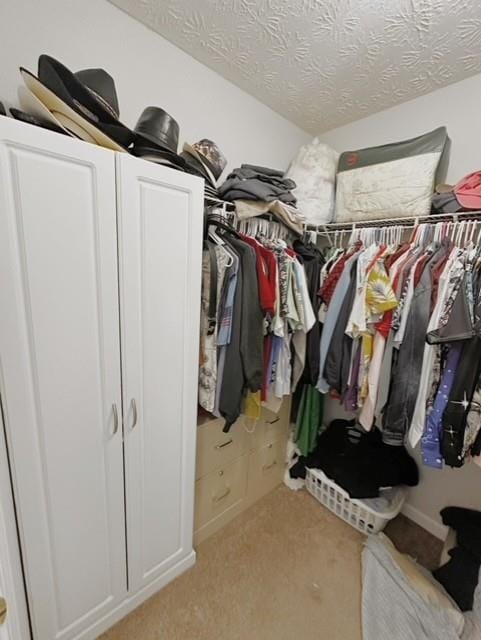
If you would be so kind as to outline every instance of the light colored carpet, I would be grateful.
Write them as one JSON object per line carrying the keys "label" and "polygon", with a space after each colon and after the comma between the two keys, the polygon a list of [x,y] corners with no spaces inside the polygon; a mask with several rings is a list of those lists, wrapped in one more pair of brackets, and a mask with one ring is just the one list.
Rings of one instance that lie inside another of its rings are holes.
{"label": "light colored carpet", "polygon": [[360,604],[361,592],[360,558],[362,546],[362,536],[324,508],[306,492],[292,492],[282,485],[238,517],[222,530],[198,546],[197,565],[141,606],[100,638],[106,640],[297,640],[361,640]]}

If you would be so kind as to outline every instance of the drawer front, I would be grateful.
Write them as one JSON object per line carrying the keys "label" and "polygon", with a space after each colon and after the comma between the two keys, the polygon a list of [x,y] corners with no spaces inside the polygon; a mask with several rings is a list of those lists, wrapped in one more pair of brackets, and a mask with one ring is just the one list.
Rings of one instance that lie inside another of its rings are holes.
{"label": "drawer front", "polygon": [[232,463],[214,471],[198,480],[196,484],[195,530],[199,530],[227,512],[236,508],[246,497],[248,460],[247,455],[243,455]]}
{"label": "drawer front", "polygon": [[278,441],[287,439],[289,420],[289,412],[290,402],[286,398],[281,407],[279,414],[275,414],[267,409],[263,408],[261,417],[252,436],[251,445],[251,449],[258,449]]}
{"label": "drawer front", "polygon": [[256,451],[251,452],[249,456],[248,485],[248,496],[249,502],[253,502],[269,492],[282,482],[285,465],[286,445],[286,440],[281,440],[270,444]]}
{"label": "drawer front", "polygon": [[210,422],[198,427],[197,442],[196,480],[217,469],[223,467],[242,455],[246,449],[246,433],[239,420],[237,424],[233,425],[229,433],[223,433],[224,420],[220,419]]}

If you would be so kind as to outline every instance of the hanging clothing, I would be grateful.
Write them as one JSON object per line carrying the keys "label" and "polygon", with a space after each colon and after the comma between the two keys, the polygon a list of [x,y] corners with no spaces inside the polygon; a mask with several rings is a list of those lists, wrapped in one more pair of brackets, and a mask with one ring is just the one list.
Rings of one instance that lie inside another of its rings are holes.
{"label": "hanging clothing", "polygon": [[305,384],[302,390],[302,394],[296,421],[296,430],[295,441],[298,448],[303,456],[307,456],[313,451],[316,446],[318,437],[322,430],[323,406],[323,396],[311,385]]}
{"label": "hanging clothing", "polygon": [[200,344],[199,403],[207,412],[214,412],[215,402],[217,375],[217,345],[218,325],[221,295],[226,271],[230,256],[223,247],[207,242],[208,248],[203,252],[202,271],[201,326],[201,334],[203,338]]}
{"label": "hanging clothing", "polygon": [[415,407],[421,374],[425,339],[429,318],[432,282],[431,277],[431,271],[438,258],[439,250],[430,256],[424,266],[420,280],[414,291],[411,306],[406,324],[406,328],[404,338],[399,350],[393,370],[390,393],[387,406],[383,415],[383,440],[386,444],[395,445],[402,445],[411,422]]}
{"label": "hanging clothing", "polygon": [[450,347],[445,366],[438,391],[432,410],[427,419],[426,428],[421,441],[421,446],[423,459],[423,463],[427,466],[439,469],[443,467],[443,459],[441,449],[443,415],[447,406],[456,375],[462,349],[461,343],[455,343]]}
{"label": "hanging clothing", "polygon": [[428,466],[440,468],[444,462],[459,467],[470,455],[480,463],[481,449],[481,372],[477,367],[481,352],[476,337],[481,341],[481,313],[480,302],[481,268],[480,252],[472,244],[460,249],[447,239],[429,243],[423,230],[414,240],[399,246],[354,244],[346,250],[335,250],[328,253],[320,275],[320,290],[323,324],[319,350],[319,375],[316,386],[323,393],[331,391],[340,398],[347,410],[359,412],[358,421],[365,430],[371,430],[376,419],[383,426],[382,439],[388,446],[402,446],[408,436],[413,447],[422,439],[423,461]]}
{"label": "hanging clothing", "polygon": [[303,243],[296,240],[292,245],[304,267],[307,284],[312,311],[315,319],[313,325],[307,333],[306,344],[306,364],[303,376],[304,380],[313,385],[317,383],[319,372],[319,353],[321,330],[320,323],[318,317],[320,302],[318,295],[320,273],[324,260],[320,250],[311,243]]}
{"label": "hanging clothing", "polygon": [[443,416],[443,427],[442,450],[443,456],[447,464],[454,467],[462,466],[463,462],[464,436],[467,417],[474,393],[481,371],[481,338],[477,336],[463,343],[459,363],[446,410]]}
{"label": "hanging clothing", "polygon": [[[435,371],[438,378],[437,370],[435,364],[437,346],[433,345],[426,341],[424,348],[423,358],[419,389],[413,416],[409,432],[409,440],[412,446],[416,446],[423,433],[426,421],[428,402],[428,394],[433,382]],[[436,276],[438,289],[436,302],[432,311],[431,316],[427,330],[427,335],[434,331],[439,324],[449,281],[449,273],[454,259],[457,253],[457,249],[448,249],[449,256],[446,260],[441,259],[439,263],[443,266],[443,271]],[[439,267],[434,267],[433,274],[437,271]],[[444,412],[445,405],[441,411],[440,416]]]}
{"label": "hanging clothing", "polygon": [[339,393],[342,398],[345,392],[346,392],[349,378],[351,359],[352,337],[345,333],[347,323],[356,293],[356,273],[353,268],[351,275],[346,294],[340,308],[326,357],[324,372],[326,380],[330,387]]}
{"label": "hanging clothing", "polygon": [[332,338],[338,319],[339,314],[345,298],[352,282],[352,276],[357,260],[357,254],[353,254],[345,263],[345,265],[331,298],[327,311],[320,342],[319,374],[316,386],[319,391],[323,393],[328,393],[330,386],[324,374],[326,361]]}
{"label": "hanging clothing", "polygon": [[[218,351],[217,374],[217,381],[213,414],[218,417],[222,417],[219,410],[220,397],[224,375],[224,371],[227,347],[231,343],[235,295],[237,284],[240,261],[236,252],[226,244],[226,249],[229,251],[232,262],[226,273],[226,281],[228,282],[225,293],[225,298],[222,304],[217,340]],[[202,327],[201,329],[201,341],[202,339]]]}
{"label": "hanging clothing", "polygon": [[[318,322],[312,303],[318,288],[318,282],[312,282],[308,276],[314,279],[324,261],[321,253],[314,247],[299,241],[298,248],[304,255],[303,259],[282,240],[260,234],[255,237],[238,233],[221,219],[208,217],[203,262],[199,394],[199,404],[207,411],[225,419],[224,431],[228,431],[242,412],[251,419],[258,420],[262,405],[278,412],[283,398],[291,392],[305,372],[308,336]],[[210,225],[217,226],[214,234]],[[265,224],[258,228],[266,230]]]}
{"label": "hanging clothing", "polygon": [[[235,333],[236,341],[232,340],[226,353],[219,410],[226,419],[224,430],[227,432],[240,414],[245,389],[255,392],[261,389],[263,372],[263,315],[260,307],[256,266],[256,255],[254,249],[239,239],[230,236],[229,243],[239,256],[241,267],[239,271],[235,304],[238,308],[233,320],[234,325],[239,324]],[[232,371],[232,366],[240,367],[240,371]]]}

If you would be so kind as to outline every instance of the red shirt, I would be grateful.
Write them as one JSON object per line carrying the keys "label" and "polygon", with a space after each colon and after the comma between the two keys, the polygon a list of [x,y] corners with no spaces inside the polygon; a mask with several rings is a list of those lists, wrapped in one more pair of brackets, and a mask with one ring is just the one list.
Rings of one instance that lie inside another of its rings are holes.
{"label": "red shirt", "polygon": [[275,313],[277,282],[277,262],[274,254],[252,237],[244,235],[241,235],[242,240],[255,249],[256,255],[256,267],[258,280],[260,304],[263,311],[272,315],[276,314]]}
{"label": "red shirt", "polygon": [[343,256],[334,264],[318,294],[318,295],[327,306],[330,302],[336,286],[343,272],[346,261],[357,252],[361,244],[359,242],[354,245],[352,250]]}

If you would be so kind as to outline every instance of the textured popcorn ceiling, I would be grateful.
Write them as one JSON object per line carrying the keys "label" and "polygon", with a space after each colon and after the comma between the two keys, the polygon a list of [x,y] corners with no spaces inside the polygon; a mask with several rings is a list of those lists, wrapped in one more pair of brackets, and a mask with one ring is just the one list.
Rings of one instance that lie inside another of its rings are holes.
{"label": "textured popcorn ceiling", "polygon": [[304,129],[314,134],[328,130],[481,72],[481,0],[125,0],[110,0],[116,5]]}

